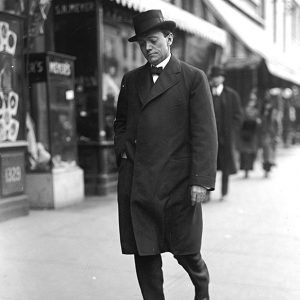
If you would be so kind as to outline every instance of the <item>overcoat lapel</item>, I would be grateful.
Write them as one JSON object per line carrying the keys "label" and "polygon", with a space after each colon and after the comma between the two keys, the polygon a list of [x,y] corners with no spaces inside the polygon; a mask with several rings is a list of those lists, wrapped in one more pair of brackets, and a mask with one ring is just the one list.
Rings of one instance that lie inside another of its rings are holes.
{"label": "overcoat lapel", "polygon": [[228,128],[228,122],[230,122],[229,119],[231,107],[229,99],[228,98],[227,100],[228,96],[226,92],[225,88],[224,88],[220,96],[222,97],[220,97],[223,113],[223,119],[224,117],[223,124],[225,126],[224,129]]}
{"label": "overcoat lapel", "polygon": [[142,103],[143,104],[147,102],[147,98],[149,97],[150,91],[153,85],[151,75],[149,69],[149,63],[145,64],[141,70],[142,71],[138,73],[137,84],[138,92],[140,99]]}
{"label": "overcoat lapel", "polygon": [[[139,95],[140,95],[143,106],[144,107],[150,102],[165,92],[173,86],[177,84],[179,80],[180,70],[181,70],[179,61],[175,58],[172,55],[171,58],[169,62],[153,86],[150,91],[145,87],[145,84],[141,84],[139,88]],[[145,71],[142,73],[147,73],[147,69],[145,67]],[[142,79],[141,77],[141,80],[147,81],[147,79]],[[146,77],[148,75],[142,74]]]}

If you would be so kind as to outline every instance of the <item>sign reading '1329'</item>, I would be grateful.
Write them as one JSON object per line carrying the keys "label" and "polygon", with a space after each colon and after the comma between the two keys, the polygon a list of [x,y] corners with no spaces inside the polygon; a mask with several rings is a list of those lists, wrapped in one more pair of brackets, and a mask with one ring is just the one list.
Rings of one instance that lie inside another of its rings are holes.
{"label": "sign reading '1329'", "polygon": [[1,196],[5,196],[22,193],[24,192],[24,180],[25,172],[24,161],[24,157],[23,153],[7,153],[3,154],[0,154],[1,176]]}

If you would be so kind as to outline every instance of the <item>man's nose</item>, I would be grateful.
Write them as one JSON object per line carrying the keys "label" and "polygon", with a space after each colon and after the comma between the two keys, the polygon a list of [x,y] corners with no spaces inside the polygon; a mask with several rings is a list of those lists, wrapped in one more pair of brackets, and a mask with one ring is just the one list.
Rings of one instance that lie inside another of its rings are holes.
{"label": "man's nose", "polygon": [[152,49],[152,45],[151,42],[147,41],[146,42],[145,44],[146,50],[151,50]]}

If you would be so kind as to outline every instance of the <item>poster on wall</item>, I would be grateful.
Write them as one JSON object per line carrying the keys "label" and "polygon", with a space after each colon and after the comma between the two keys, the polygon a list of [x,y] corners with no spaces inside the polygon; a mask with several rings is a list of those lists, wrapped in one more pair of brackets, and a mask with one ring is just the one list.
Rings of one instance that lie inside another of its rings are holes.
{"label": "poster on wall", "polygon": [[24,130],[22,124],[23,99],[22,94],[22,59],[20,45],[20,41],[22,40],[20,19],[13,19],[13,17],[1,13],[0,16],[0,142],[13,142],[23,138],[24,136]]}

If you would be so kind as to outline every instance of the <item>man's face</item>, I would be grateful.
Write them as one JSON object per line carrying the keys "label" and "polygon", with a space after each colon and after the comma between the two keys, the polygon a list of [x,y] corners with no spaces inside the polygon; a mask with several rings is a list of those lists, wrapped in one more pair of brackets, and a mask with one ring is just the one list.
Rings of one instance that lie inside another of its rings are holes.
{"label": "man's face", "polygon": [[173,37],[172,33],[166,36],[160,31],[151,31],[151,32],[146,34],[146,35],[139,38],[138,37],[138,42],[141,50],[143,54],[147,61],[153,65],[157,65],[165,59],[167,58],[170,53],[170,45],[171,45],[173,41]]}
{"label": "man's face", "polygon": [[212,87],[216,87],[223,83],[225,79],[224,76],[214,76],[216,77],[212,77],[210,80],[210,83]]}

